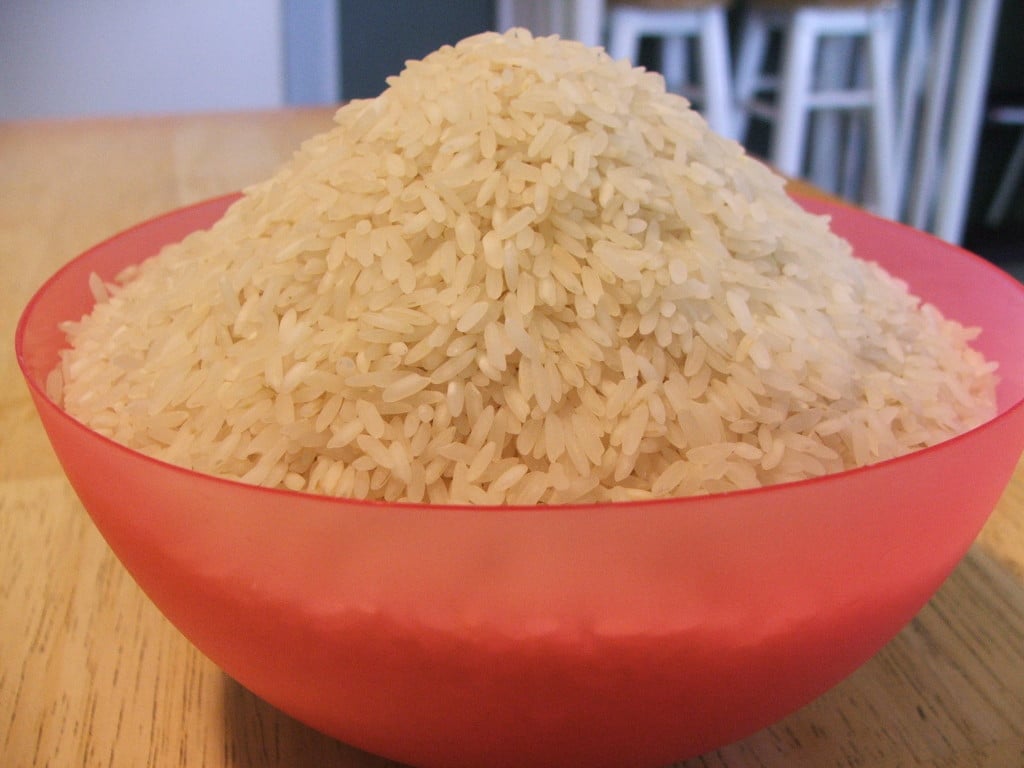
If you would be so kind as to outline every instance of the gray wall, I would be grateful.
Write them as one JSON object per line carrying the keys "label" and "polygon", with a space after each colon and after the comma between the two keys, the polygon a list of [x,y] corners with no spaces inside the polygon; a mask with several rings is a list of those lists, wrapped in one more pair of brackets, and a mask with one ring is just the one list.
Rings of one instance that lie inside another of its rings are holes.
{"label": "gray wall", "polygon": [[277,107],[285,102],[283,42],[280,0],[0,0],[0,119],[41,118]]}

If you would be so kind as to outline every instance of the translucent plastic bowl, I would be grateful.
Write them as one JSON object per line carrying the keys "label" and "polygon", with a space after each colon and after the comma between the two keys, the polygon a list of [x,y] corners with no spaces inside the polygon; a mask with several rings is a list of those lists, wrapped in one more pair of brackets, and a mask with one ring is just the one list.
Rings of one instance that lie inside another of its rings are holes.
{"label": "translucent plastic bowl", "polygon": [[106,277],[218,217],[232,198],[221,198],[166,215],[119,235],[83,254],[47,282],[26,308],[17,331],[17,354],[43,423],[70,480],[101,533],[150,598],[201,651],[252,691],[302,722],[364,749],[421,766],[663,765],[743,737],[797,709],[841,680],[875,653],[921,608],[965,553],[1004,489],[1024,445],[1024,287],[980,259],[925,235],[825,201],[802,200],[808,208],[833,214],[835,229],[852,239],[860,256],[878,260],[952,317],[985,329],[978,346],[1001,364],[998,417],[970,433],[907,457],[831,477],[748,492],[654,502],[536,508],[481,508],[365,503],[256,488],[184,471],[118,446],[77,423],[45,396],[43,383],[63,342],[57,322],[80,316],[92,304],[86,278],[92,270]]}

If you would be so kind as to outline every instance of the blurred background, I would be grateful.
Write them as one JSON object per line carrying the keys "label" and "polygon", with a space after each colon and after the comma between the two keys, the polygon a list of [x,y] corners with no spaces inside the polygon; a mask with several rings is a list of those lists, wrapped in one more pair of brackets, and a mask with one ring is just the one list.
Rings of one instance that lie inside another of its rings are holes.
{"label": "blurred background", "polygon": [[[515,24],[570,37],[594,37],[606,44],[611,10],[618,3],[524,0],[83,0],[0,0],[0,122],[197,112],[271,109],[295,105],[334,104],[346,99],[374,96],[385,87],[384,78],[401,70],[403,62],[474,33]],[[986,60],[977,63],[985,72],[981,114],[972,153],[963,221],[950,238],[1016,272],[1024,258],[1024,184],[1016,186],[997,223],[988,215],[997,189],[1024,129],[1023,125],[990,119],[1002,105],[1024,105],[1024,47],[1020,43],[1024,20],[1024,3],[1018,0],[1000,2]],[[727,5],[729,46],[735,60],[748,4],[758,0],[742,0]],[[637,62],[654,69],[662,68],[662,41],[655,35],[644,37],[636,53]],[[754,125],[741,139],[756,154],[767,153],[762,135]],[[990,0],[958,0],[950,5],[961,28],[973,4]],[[963,47],[954,49],[953,70],[962,65]],[[933,8],[930,0],[914,0],[916,7]],[[654,5],[672,7],[672,0],[657,0]]]}

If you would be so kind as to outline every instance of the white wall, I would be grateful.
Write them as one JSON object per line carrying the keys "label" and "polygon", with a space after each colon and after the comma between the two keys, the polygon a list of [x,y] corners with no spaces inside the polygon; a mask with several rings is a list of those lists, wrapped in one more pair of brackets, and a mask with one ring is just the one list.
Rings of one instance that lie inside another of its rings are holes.
{"label": "white wall", "polygon": [[285,102],[285,60],[281,0],[0,0],[0,119],[12,119],[245,109],[280,106]]}

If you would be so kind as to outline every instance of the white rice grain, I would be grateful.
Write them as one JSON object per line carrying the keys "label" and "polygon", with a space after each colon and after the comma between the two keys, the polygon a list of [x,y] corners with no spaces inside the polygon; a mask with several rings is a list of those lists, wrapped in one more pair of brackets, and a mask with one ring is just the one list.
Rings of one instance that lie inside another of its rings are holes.
{"label": "white rice grain", "polygon": [[515,30],[471,37],[407,66],[377,99],[350,102],[337,111],[335,128],[309,140],[275,176],[248,189],[220,221],[107,283],[92,275],[87,282],[97,305],[88,317],[64,327],[70,345],[46,387],[75,418],[137,450],[211,474],[300,491],[396,501],[495,504],[613,501],[732,490],[814,476],[905,454],[970,429],[994,412],[994,367],[968,346],[977,335],[920,303],[884,271],[855,258],[849,246],[786,196],[783,181],[706,125],[657,75],[610,60],[603,51]]}

